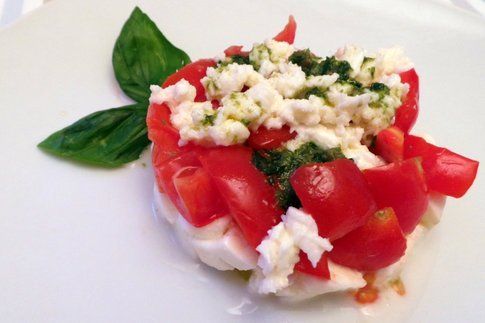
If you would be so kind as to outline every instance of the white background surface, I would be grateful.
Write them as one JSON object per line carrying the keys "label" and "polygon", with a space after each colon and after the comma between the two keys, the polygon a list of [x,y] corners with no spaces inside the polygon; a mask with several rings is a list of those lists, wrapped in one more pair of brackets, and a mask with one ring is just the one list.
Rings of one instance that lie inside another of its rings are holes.
{"label": "white background surface", "polygon": [[[0,27],[8,25],[19,19],[23,15],[30,12],[51,0],[0,0]],[[444,4],[454,6],[458,8],[483,15],[485,15],[485,0],[433,0]]]}
{"label": "white background surface", "polygon": [[[485,161],[485,146],[482,139],[485,101],[484,82],[485,27],[483,19],[473,14],[433,2],[397,1],[387,7],[376,1],[254,1],[234,2],[146,1],[132,1],[84,0],[52,1],[0,34],[0,145],[3,149],[0,163],[0,322],[76,322],[191,321],[214,322],[240,321],[321,322],[383,321],[383,317],[362,317],[351,303],[335,308],[336,301],[326,298],[299,307],[283,306],[274,302],[249,299],[240,280],[231,275],[214,272],[188,260],[170,239],[162,224],[151,216],[152,180],[147,154],[142,161],[118,170],[98,170],[59,161],[38,151],[35,145],[48,134],[91,112],[129,102],[115,84],[111,64],[112,47],[122,25],[136,3],[151,16],[165,34],[194,58],[213,56],[229,45],[240,43],[247,45],[271,36],[281,29],[289,13],[293,13],[299,23],[296,46],[311,48],[325,56],[344,43],[357,43],[370,49],[397,44],[404,46],[420,72],[422,110],[417,128],[433,135],[439,143],[470,157]],[[413,322],[478,322],[485,316],[484,235],[483,199],[485,188],[481,167],[476,183],[464,199],[449,201],[443,222],[430,235],[430,249],[425,249],[406,275],[408,296],[393,303],[384,316],[389,323],[407,318]],[[235,316],[237,306],[243,303],[243,316]]]}

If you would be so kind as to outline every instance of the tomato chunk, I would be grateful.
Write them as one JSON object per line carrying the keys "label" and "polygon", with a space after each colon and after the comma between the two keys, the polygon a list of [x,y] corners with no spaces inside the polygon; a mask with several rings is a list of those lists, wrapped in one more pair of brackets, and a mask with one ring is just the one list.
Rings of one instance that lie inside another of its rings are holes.
{"label": "tomato chunk", "polygon": [[181,202],[178,194],[174,185],[173,180],[177,173],[187,168],[201,167],[197,154],[193,152],[187,152],[176,157],[166,162],[160,166],[155,168],[155,172],[160,186],[180,212],[181,213],[185,212],[185,207]]}
{"label": "tomato chunk", "polygon": [[383,158],[388,162],[403,161],[403,154],[404,134],[398,127],[392,126],[379,132],[376,138],[375,145],[373,151],[377,154]]}
{"label": "tomato chunk", "polygon": [[206,225],[218,218],[227,214],[228,211],[220,195],[207,172],[202,167],[187,167],[176,173],[173,177],[173,184],[180,200],[180,204],[183,209],[181,213],[189,223],[197,227],[201,227]]}
{"label": "tomato chunk", "polygon": [[328,264],[328,257],[326,251],[322,256],[316,267],[313,267],[307,256],[304,252],[300,251],[299,256],[300,260],[295,266],[295,270],[300,272],[314,276],[318,278],[329,280],[330,278],[330,274]]}
{"label": "tomato chunk", "polygon": [[414,68],[400,74],[401,82],[409,84],[409,91],[406,96],[401,105],[396,112],[394,125],[401,129],[403,132],[408,133],[415,123],[418,116],[419,108],[419,78]]}
{"label": "tomato chunk", "polygon": [[464,195],[472,185],[476,177],[478,169],[479,162],[465,157],[455,153],[445,148],[439,147],[426,142],[423,138],[410,135],[406,137],[404,147],[404,154],[405,158],[409,158],[418,156],[422,158],[422,164],[427,183],[430,189],[446,195],[458,198]]}
{"label": "tomato chunk", "polygon": [[403,256],[406,249],[406,239],[400,227],[397,217],[391,208],[386,208],[377,212],[369,218],[366,224],[360,227],[341,238],[333,242],[333,249],[329,253],[329,258],[336,263],[362,271],[373,271],[387,266],[397,261]]}
{"label": "tomato chunk", "polygon": [[251,133],[248,139],[248,145],[257,150],[262,149],[274,149],[278,148],[287,141],[292,139],[296,137],[296,132],[291,133],[289,127],[285,126],[280,129],[268,129],[264,127],[260,127],[255,131]]}
{"label": "tomato chunk", "polygon": [[352,231],[365,223],[370,216],[377,210],[376,204],[361,172],[352,161],[345,159],[338,159],[333,162],[308,164],[297,169],[290,178],[290,182],[301,202],[306,212],[310,213],[317,223],[320,235],[331,240],[337,239]]}
{"label": "tomato chunk", "polygon": [[245,57],[249,55],[249,52],[245,51],[242,51],[243,46],[235,45],[233,46],[231,46],[224,50],[224,52],[225,56],[230,57],[236,55],[243,56]]}
{"label": "tomato chunk", "polygon": [[379,208],[392,207],[396,214],[403,232],[407,234],[413,231],[416,226],[419,222],[427,207],[428,203],[427,188],[421,164],[419,159],[415,158],[365,170],[364,175]]}
{"label": "tomato chunk", "polygon": [[212,148],[199,158],[204,168],[212,178],[217,188],[229,209],[234,219],[239,226],[245,238],[251,246],[257,247],[270,229],[276,224],[280,222],[283,212],[277,205],[274,188],[268,184],[266,178],[251,162],[252,154],[252,150],[246,147],[238,146]]}
{"label": "tomato chunk", "polygon": [[293,44],[295,38],[296,28],[297,26],[294,17],[290,14],[289,19],[287,24],[281,32],[273,38],[274,40],[282,42],[286,42],[290,44]]}
{"label": "tomato chunk", "polygon": [[150,138],[153,142],[154,146],[152,154],[152,161],[154,165],[161,165],[166,161],[172,158],[177,156],[184,151],[182,148],[178,146],[178,142],[180,138],[178,132],[167,129],[161,129],[157,131],[152,133],[152,137]]}
{"label": "tomato chunk", "polygon": [[215,61],[211,59],[202,59],[191,63],[183,67],[175,73],[171,75],[167,78],[163,84],[164,88],[174,84],[183,79],[187,81],[196,88],[196,95],[195,102],[201,102],[206,101],[205,90],[200,80],[206,76],[206,71],[208,67],[212,67],[216,65]]}

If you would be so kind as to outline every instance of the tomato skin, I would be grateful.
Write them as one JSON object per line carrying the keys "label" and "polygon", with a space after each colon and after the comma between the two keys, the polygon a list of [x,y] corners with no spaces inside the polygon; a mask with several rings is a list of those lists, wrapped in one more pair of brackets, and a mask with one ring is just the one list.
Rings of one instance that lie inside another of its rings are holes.
{"label": "tomato skin", "polygon": [[339,239],[333,242],[333,249],[329,253],[329,258],[336,263],[362,271],[373,271],[387,266],[397,261],[403,256],[406,249],[406,240],[400,226],[396,216],[392,208],[386,208],[377,212],[368,219],[367,223]]}
{"label": "tomato skin", "polygon": [[201,227],[206,225],[218,218],[227,214],[228,210],[208,173],[202,167],[188,167],[178,172],[173,178],[173,185],[179,197],[180,204],[183,208],[184,212],[180,212],[189,223],[196,227]]}
{"label": "tomato skin", "polygon": [[178,131],[171,125],[170,116],[171,112],[169,107],[165,104],[159,104],[151,103],[148,108],[146,122],[147,122],[148,134],[149,139],[153,142],[163,143],[167,132],[172,133],[178,137]]}
{"label": "tomato skin", "polygon": [[365,223],[370,216],[377,210],[375,202],[361,172],[352,161],[345,159],[338,159],[332,162],[308,164],[297,169],[290,178],[290,182],[301,202],[306,212],[310,213],[316,222],[321,236],[334,240],[339,238],[352,231]]}
{"label": "tomato skin", "polygon": [[455,153],[445,148],[439,147],[426,142],[424,139],[416,136],[408,135],[405,140],[404,147],[404,154],[405,158],[417,157],[418,156],[422,158],[422,164],[429,189],[450,196],[457,198],[461,197],[466,193],[473,183],[477,174],[479,162],[465,157]]}
{"label": "tomato skin", "polygon": [[229,47],[224,50],[224,53],[226,57],[230,57],[236,55],[247,57],[249,54],[249,52],[247,51],[242,51],[243,46],[235,45]]}
{"label": "tomato skin", "polygon": [[295,37],[296,30],[297,26],[294,18],[292,14],[291,16],[290,14],[289,19],[287,24],[281,32],[273,38],[274,40],[282,42],[286,42],[289,44],[293,44]]}
{"label": "tomato skin", "polygon": [[152,156],[152,163],[155,165],[160,165],[169,160],[181,154],[184,150],[183,148],[179,147],[178,142],[180,138],[178,132],[167,129],[162,129],[153,133],[151,139],[154,145]]}
{"label": "tomato skin", "polygon": [[419,78],[414,68],[399,74],[401,78],[401,82],[409,84],[409,91],[401,105],[396,112],[394,125],[401,129],[403,132],[408,133],[411,129],[415,123],[417,119],[419,110]]}
{"label": "tomato skin", "polygon": [[200,59],[200,60],[187,64],[175,73],[169,76],[165,81],[161,87],[165,88],[176,83],[182,79],[184,79],[196,88],[196,95],[195,102],[201,102],[206,101],[205,90],[201,82],[200,82],[202,78],[206,76],[206,71],[208,67],[212,67],[216,65],[215,61],[211,59]]}
{"label": "tomato skin", "polygon": [[231,146],[227,147],[219,147],[210,149],[199,157],[204,169],[208,172],[229,209],[235,221],[239,226],[245,238],[252,247],[257,247],[266,235],[268,230],[281,221],[281,215],[284,213],[277,205],[274,188],[266,182],[266,178],[251,162],[252,154],[252,150],[246,147],[240,146]]}
{"label": "tomato skin", "polygon": [[316,267],[314,268],[307,256],[303,251],[300,251],[299,256],[300,260],[295,266],[295,270],[318,278],[327,280],[330,279],[330,273],[328,265],[328,257],[326,252],[323,254]]}
{"label": "tomato skin", "polygon": [[392,207],[396,214],[403,232],[407,234],[413,231],[427,208],[428,202],[427,188],[421,164],[419,159],[415,158],[400,162],[392,163],[387,165],[364,170],[364,176],[379,208]]}
{"label": "tomato skin", "polygon": [[190,167],[201,167],[200,162],[196,153],[192,152],[187,152],[164,162],[161,166],[155,168],[155,172],[160,186],[170,199],[176,207],[180,213],[185,213],[185,208],[180,199],[174,184],[173,179],[177,173],[185,168]]}
{"label": "tomato skin", "polygon": [[394,162],[403,160],[403,156],[404,134],[397,126],[392,126],[379,132],[376,138],[375,145],[373,152],[383,158],[388,162]]}
{"label": "tomato skin", "polygon": [[284,126],[280,129],[268,129],[264,127],[260,127],[255,131],[251,133],[247,141],[249,146],[257,150],[262,149],[275,149],[281,147],[283,143],[296,137],[296,132],[290,132],[290,127]]}

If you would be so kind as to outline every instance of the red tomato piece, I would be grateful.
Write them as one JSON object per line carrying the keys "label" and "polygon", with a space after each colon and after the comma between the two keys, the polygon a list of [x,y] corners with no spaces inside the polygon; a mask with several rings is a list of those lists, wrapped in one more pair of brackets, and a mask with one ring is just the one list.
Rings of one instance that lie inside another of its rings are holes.
{"label": "red tomato piece", "polygon": [[306,211],[312,215],[316,222],[321,236],[334,240],[343,236],[364,224],[371,215],[377,210],[375,202],[361,172],[353,162],[347,159],[338,159],[333,162],[308,164],[297,169],[290,178],[290,182]]}
{"label": "red tomato piece", "polygon": [[184,212],[180,212],[188,222],[196,227],[201,227],[206,225],[218,218],[227,214],[228,210],[223,201],[220,194],[215,187],[210,177],[204,169],[200,167],[187,167],[176,173],[173,177],[173,184],[178,195],[180,204],[183,208]]}
{"label": "red tomato piece", "polygon": [[406,249],[406,239],[401,229],[397,218],[392,208],[386,208],[377,212],[369,218],[366,224],[360,227],[341,238],[332,242],[334,248],[329,253],[329,258],[336,263],[362,271],[373,271],[387,266],[397,261],[403,256]]}
{"label": "red tomato piece", "polygon": [[252,154],[252,150],[246,147],[238,146],[212,148],[200,156],[200,159],[204,169],[209,173],[226,204],[231,212],[234,219],[239,226],[245,238],[251,246],[257,247],[266,235],[268,230],[281,221],[281,216],[283,212],[277,205],[274,188],[266,182],[266,178],[251,162]]}
{"label": "red tomato piece", "polygon": [[290,44],[293,44],[295,37],[296,30],[297,26],[294,17],[290,14],[289,19],[287,24],[281,32],[273,38],[274,40],[282,42],[286,42]]}
{"label": "red tomato piece", "polygon": [[407,160],[365,170],[363,172],[372,193],[379,208],[392,207],[397,216],[403,232],[407,234],[413,231],[427,208],[428,202],[427,188],[420,160],[416,158]]}
{"label": "red tomato piece", "polygon": [[173,180],[177,173],[187,168],[201,167],[197,154],[194,152],[188,152],[167,161],[159,167],[155,167],[155,172],[160,186],[180,212],[181,213],[185,212],[185,207],[181,202],[178,194],[174,185]]}
{"label": "red tomato piece", "polygon": [[290,132],[290,127],[285,126],[280,129],[268,129],[264,127],[260,127],[255,131],[250,134],[248,141],[249,146],[255,149],[274,149],[278,148],[285,142],[292,139],[296,137],[296,132]]}
{"label": "red tomato piece", "polygon": [[295,266],[295,270],[300,272],[314,276],[318,278],[329,280],[330,278],[330,274],[328,264],[328,259],[326,251],[322,256],[316,267],[313,267],[307,256],[304,252],[300,251],[299,256],[300,260]]}
{"label": "red tomato piece", "polygon": [[455,153],[445,148],[439,147],[428,143],[422,138],[410,135],[406,137],[404,144],[404,154],[405,158],[417,157],[418,156],[422,158],[422,164],[429,189],[450,196],[457,198],[462,197],[472,185],[476,177],[478,169],[479,162],[465,157]]}
{"label": "red tomato piece", "polygon": [[408,133],[415,123],[418,116],[419,108],[419,78],[414,68],[400,74],[401,82],[409,84],[409,91],[403,101],[401,106],[397,110],[396,112],[394,125],[400,128],[403,132]]}
{"label": "red tomato piece", "polygon": [[152,161],[154,165],[161,165],[165,162],[181,154],[184,150],[183,148],[179,147],[178,142],[180,138],[178,132],[168,129],[161,129],[156,131],[152,131],[151,139],[154,144],[152,155]]}
{"label": "red tomato piece", "polygon": [[226,57],[230,57],[236,55],[243,56],[245,57],[249,55],[249,52],[247,51],[242,51],[243,46],[233,45],[235,46],[231,46],[224,50],[224,53]]}
{"label": "red tomato piece", "polygon": [[164,88],[174,84],[183,79],[187,81],[196,88],[196,95],[195,102],[201,102],[206,101],[205,90],[200,80],[206,76],[206,71],[208,67],[212,67],[216,65],[215,61],[211,59],[203,59],[190,63],[168,77],[163,84]]}
{"label": "red tomato piece", "polygon": [[403,161],[403,155],[404,133],[397,126],[392,126],[379,132],[376,138],[375,145],[373,151],[377,154],[383,158],[388,162]]}
{"label": "red tomato piece", "polygon": [[165,104],[156,104],[152,103],[149,107],[147,112],[147,116],[146,120],[148,129],[148,136],[152,142],[157,137],[156,132],[162,129],[171,130],[177,132],[177,130],[171,125],[170,116],[171,112],[169,107]]}

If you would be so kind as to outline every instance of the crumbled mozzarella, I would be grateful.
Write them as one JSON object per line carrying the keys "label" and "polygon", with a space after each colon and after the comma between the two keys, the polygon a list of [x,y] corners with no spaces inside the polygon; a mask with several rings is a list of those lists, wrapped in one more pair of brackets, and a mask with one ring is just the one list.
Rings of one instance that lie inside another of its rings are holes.
{"label": "crumbled mozzarella", "polygon": [[359,145],[351,148],[347,148],[342,150],[343,154],[348,158],[351,158],[358,167],[358,168],[362,170],[379,166],[385,165],[385,161],[380,157],[370,152],[367,146],[363,145]]}
{"label": "crumbled mozzarella", "polygon": [[282,221],[271,229],[266,237],[256,249],[260,254],[258,261],[258,265],[260,272],[256,274],[254,280],[257,285],[258,292],[263,294],[274,293],[288,286],[289,282],[288,278],[293,272],[295,264],[299,261],[299,251],[301,250],[306,253],[313,266],[316,266],[322,255],[325,251],[329,251],[333,248],[328,239],[321,238],[318,234],[318,228],[313,218],[308,214],[291,206],[287,211],[286,215],[282,215]]}
{"label": "crumbled mozzarella", "polygon": [[196,89],[189,82],[183,79],[175,84],[164,89],[157,85],[151,85],[150,87],[151,95],[149,99],[150,103],[163,104],[161,103],[167,102],[170,107],[174,107],[183,102],[190,101],[194,101],[196,94]]}
{"label": "crumbled mozzarella", "polygon": [[214,126],[208,128],[208,134],[210,138],[217,145],[227,146],[242,143],[249,137],[250,133],[247,127],[240,121],[228,119],[224,120],[222,117],[219,122]]}
{"label": "crumbled mozzarella", "polygon": [[269,77],[273,73],[278,70],[279,67],[278,64],[287,61],[288,59],[295,50],[293,46],[285,42],[280,42],[270,39],[271,40],[266,40],[264,44],[255,44],[249,55],[250,62],[257,68],[259,73],[265,77]]}
{"label": "crumbled mozzarella", "polygon": [[311,88],[316,87],[325,89],[327,88],[336,82],[339,76],[337,73],[334,73],[330,75],[320,75],[314,76],[312,75],[308,77],[307,78],[304,84],[304,87],[309,88]]}
{"label": "crumbled mozzarella", "polygon": [[[410,63],[399,48],[381,50],[373,57],[367,57],[364,50],[355,46],[347,46],[338,50],[335,55],[337,59],[348,61],[352,68],[351,76],[359,80],[364,79],[364,87],[376,82],[384,83],[391,90],[380,93],[374,92],[367,88],[359,90],[354,83],[339,79],[339,75],[335,73],[331,75],[306,76],[299,66],[288,61],[295,48],[287,43],[268,40],[262,44],[255,45],[249,55],[251,65],[223,62],[217,67],[210,67],[201,82],[204,86],[209,100],[218,100],[220,107],[213,110],[211,101],[201,102],[194,102],[196,90],[185,79],[165,89],[152,85],[151,102],[160,103],[166,102],[172,111],[171,122],[179,131],[181,138],[179,144],[183,145],[190,141],[202,144],[211,144],[227,146],[244,143],[250,135],[250,130],[255,130],[261,126],[271,129],[278,129],[286,125],[297,134],[295,138],[286,143],[287,149],[294,150],[304,143],[312,141],[324,149],[340,147],[348,158],[353,158],[359,167],[364,168],[380,165],[382,161],[365,147],[378,132],[390,125],[396,109],[401,103],[401,99],[408,91],[408,85],[401,83],[400,77],[395,73],[410,68]],[[314,95],[323,92],[325,97]]]}
{"label": "crumbled mozzarella", "polygon": [[288,232],[292,235],[294,242],[304,253],[306,253],[313,267],[316,267],[324,251],[331,251],[333,247],[330,243],[328,239],[323,239],[319,236],[317,224],[310,215],[294,207],[289,207],[285,215],[282,216],[282,219]]}
{"label": "crumbled mozzarella", "polygon": [[229,94],[240,91],[246,86],[250,87],[258,83],[263,79],[262,75],[255,71],[252,65],[241,65],[236,63],[232,63],[225,66],[216,67],[209,67],[206,72],[206,76],[201,81],[205,88],[207,97],[213,99],[220,99]]}
{"label": "crumbled mozzarella", "polygon": [[295,64],[291,63],[280,63],[279,66],[279,72],[273,74],[271,78],[268,80],[271,86],[273,86],[282,96],[286,98],[290,98],[294,96],[305,84],[306,80],[306,76],[301,67]]}
{"label": "crumbled mozzarella", "polygon": [[287,231],[283,222],[281,222],[270,230],[267,236],[256,249],[260,254],[257,265],[261,270],[263,276],[259,284],[258,292],[264,294],[269,293],[273,293],[289,285],[288,276],[293,273],[294,266],[299,260],[298,254],[299,250],[291,234]]}
{"label": "crumbled mozzarella", "polygon": [[362,48],[352,45],[346,45],[346,46],[338,49],[335,54],[335,57],[340,60],[344,60],[348,62],[352,68],[351,77],[356,77],[359,72],[365,57],[365,52]]}
{"label": "crumbled mozzarella", "polygon": [[406,71],[414,67],[413,66],[412,62],[405,56],[402,48],[398,47],[394,47],[386,49],[382,49],[378,51],[375,60],[375,71],[374,78],[379,79],[383,76]]}

